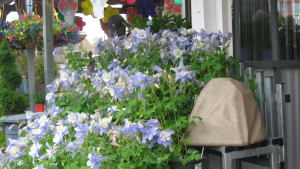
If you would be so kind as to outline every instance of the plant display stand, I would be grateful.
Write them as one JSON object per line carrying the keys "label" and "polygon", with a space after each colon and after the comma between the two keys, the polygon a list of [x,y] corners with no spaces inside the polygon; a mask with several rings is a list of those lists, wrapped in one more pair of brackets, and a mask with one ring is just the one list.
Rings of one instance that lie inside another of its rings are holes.
{"label": "plant display stand", "polygon": [[193,161],[189,162],[185,165],[183,165],[181,161],[170,161],[169,163],[170,169],[202,169],[202,161],[200,160],[198,161]]}
{"label": "plant display stand", "polygon": [[[1,131],[5,133],[6,135],[6,142],[7,146],[9,143],[9,139],[18,139],[18,127],[19,123],[28,121],[27,120],[25,112],[21,114],[11,115],[2,117],[0,120],[1,123],[2,121],[2,126],[0,127]],[[36,112],[35,115],[40,116],[45,115],[48,113],[42,112]],[[13,127],[9,127],[14,124],[17,124]]]}

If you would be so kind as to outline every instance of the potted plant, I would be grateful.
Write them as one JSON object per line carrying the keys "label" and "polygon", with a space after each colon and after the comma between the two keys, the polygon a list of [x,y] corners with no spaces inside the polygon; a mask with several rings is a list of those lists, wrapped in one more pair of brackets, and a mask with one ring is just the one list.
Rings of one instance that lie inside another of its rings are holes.
{"label": "potted plant", "polygon": [[[36,46],[41,47],[43,43],[43,20],[40,16],[36,15],[26,14],[28,15],[21,15],[19,20],[12,21],[11,23],[6,23],[5,27],[10,26],[1,32],[5,38],[9,40],[10,44],[16,48],[20,49],[24,49],[26,47],[32,47]],[[78,35],[79,29],[76,25],[72,25],[66,24],[59,20],[55,19],[53,25],[53,29],[54,43],[54,47],[67,45],[70,43],[75,45],[78,41]]]}
{"label": "potted plant", "polygon": [[44,92],[36,92],[33,94],[33,98],[35,103],[35,108],[36,112],[44,112],[45,102],[45,96]]}
{"label": "potted plant", "polygon": [[[178,31],[162,30],[160,34],[152,34],[149,29],[134,29],[129,37],[120,38],[114,37],[104,41],[100,40],[97,46],[97,51],[101,58],[102,69],[97,72],[82,71],[82,66],[64,65],[61,70],[59,76],[53,83],[48,85],[48,93],[45,100],[53,106],[47,109],[50,117],[44,116],[38,118],[31,112],[27,112],[28,124],[24,129],[19,139],[7,147],[5,156],[1,160],[9,166],[16,165],[18,161],[22,161],[19,168],[47,167],[52,163],[58,168],[78,168],[88,166],[92,168],[170,168],[169,161],[179,161],[184,165],[192,161],[201,159],[201,153],[197,150],[187,147],[187,143],[193,141],[185,139],[187,128],[194,123],[188,120],[196,97],[204,86],[211,78],[227,76],[226,72],[237,65],[234,59],[227,60],[226,52],[232,33],[214,33],[203,30],[197,32],[191,29],[180,28]],[[70,52],[68,56],[68,63],[75,63],[78,58]],[[201,120],[201,117],[192,117],[196,120]],[[15,148],[19,153],[14,156]],[[62,93],[59,97],[56,92]],[[197,36],[201,39],[193,38]]]}

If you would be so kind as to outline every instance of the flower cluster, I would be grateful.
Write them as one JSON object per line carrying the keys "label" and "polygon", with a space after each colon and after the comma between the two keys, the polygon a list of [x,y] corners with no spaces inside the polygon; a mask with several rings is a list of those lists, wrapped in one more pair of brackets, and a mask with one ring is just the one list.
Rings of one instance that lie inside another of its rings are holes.
{"label": "flower cluster", "polygon": [[[40,16],[36,15],[31,15],[29,14],[25,16],[20,16],[19,20],[12,21],[11,23],[6,23],[10,25],[4,32],[5,37],[11,42],[12,46],[25,46],[29,47],[36,46],[42,46],[43,42],[43,20]],[[78,33],[79,29],[74,25],[69,25],[62,22],[58,20],[54,20],[53,27],[54,42],[54,46],[60,46],[67,45],[70,43],[76,44],[78,40]]]}
{"label": "flower cluster", "polygon": [[6,30],[10,27],[10,24],[4,21],[0,21],[0,41],[6,38],[5,35]]}
{"label": "flower cluster", "polygon": [[[148,29],[134,29],[129,37],[114,37],[104,41],[100,40],[96,48],[101,58],[101,63],[96,72],[82,71],[82,66],[70,65],[62,65],[60,75],[53,82],[47,86],[49,92],[45,100],[53,106],[47,109],[48,116],[37,117],[31,112],[26,112],[28,120],[27,125],[19,131],[20,135],[19,140],[11,140],[4,153],[0,154],[3,166],[19,165],[20,168],[51,168],[50,163],[59,168],[79,168],[85,166],[95,169],[102,168],[168,168],[168,160],[176,160],[186,156],[184,163],[192,160],[201,158],[201,154],[196,150],[191,149],[186,146],[192,140],[185,140],[187,129],[192,123],[189,119],[189,115],[193,107],[195,97],[200,91],[209,78],[227,76],[222,73],[218,74],[214,71],[225,71],[217,63],[224,64],[226,71],[234,62],[226,62],[226,49],[232,35],[228,33],[214,33],[203,30],[197,31],[183,28],[178,31],[162,30],[159,34],[154,34]],[[76,63],[76,58],[70,52],[66,57],[70,63]]]}

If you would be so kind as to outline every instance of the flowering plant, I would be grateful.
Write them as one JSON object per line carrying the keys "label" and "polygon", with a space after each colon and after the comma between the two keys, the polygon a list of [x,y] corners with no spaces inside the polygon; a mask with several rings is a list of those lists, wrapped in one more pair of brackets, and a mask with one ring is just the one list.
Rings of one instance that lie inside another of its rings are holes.
{"label": "flowering plant", "polygon": [[[163,30],[158,34],[153,34],[148,29],[134,29],[129,37],[114,37],[104,41],[100,40],[96,48],[99,53],[101,61],[98,72],[93,73],[81,70],[83,66],[63,65],[59,76],[52,84],[48,85],[49,92],[46,97],[46,101],[53,104],[48,110],[49,116],[35,117],[32,112],[26,112],[28,119],[27,125],[19,131],[21,135],[18,140],[12,140],[5,150],[6,154],[0,154],[2,160],[1,164],[9,166],[18,165],[22,168],[91,168],[95,169],[102,168],[168,168],[168,161],[183,158],[182,163],[194,160],[198,160],[202,157],[199,152],[186,146],[192,140],[184,139],[187,128],[194,123],[189,120],[189,115],[193,107],[195,98],[209,78],[226,76],[227,68],[235,65],[234,59],[230,57],[228,62],[226,50],[229,44],[232,34],[207,32],[203,30],[197,32],[191,29],[182,28],[177,31]],[[77,63],[79,58],[69,52],[66,57],[70,63]],[[197,121],[202,117],[192,117]],[[224,67],[219,66],[224,63]],[[216,71],[223,72],[218,74]]]}
{"label": "flowering plant", "polygon": [[1,41],[6,38],[4,32],[5,34],[5,32],[10,26],[10,24],[4,21],[0,21],[0,41]]}
{"label": "flowering plant", "polygon": [[[20,19],[11,22],[9,27],[3,32],[2,32],[5,36],[11,43],[14,46],[25,46],[29,47],[36,46],[42,46],[43,42],[43,19],[41,18],[37,15],[31,15],[29,14],[25,16],[20,16]],[[58,20],[54,20],[53,26],[54,46],[60,46],[67,45],[70,43],[76,44],[78,39],[78,33],[79,29],[74,25],[69,25],[62,22]]]}

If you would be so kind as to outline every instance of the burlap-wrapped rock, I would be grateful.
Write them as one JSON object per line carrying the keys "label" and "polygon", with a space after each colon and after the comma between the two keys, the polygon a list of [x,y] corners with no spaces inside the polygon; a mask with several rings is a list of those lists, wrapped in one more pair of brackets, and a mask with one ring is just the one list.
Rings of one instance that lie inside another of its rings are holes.
{"label": "burlap-wrapped rock", "polygon": [[[204,88],[199,95],[191,113],[190,120],[195,120],[195,125],[193,125],[188,129],[187,138],[192,140],[191,146],[245,146],[265,140],[267,137],[266,130],[259,110],[253,97],[252,92],[246,84],[231,78],[217,78],[211,80]],[[198,116],[202,118],[202,121],[193,119],[193,116]]]}

